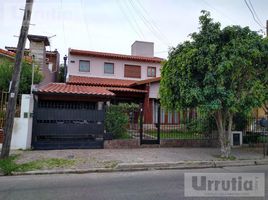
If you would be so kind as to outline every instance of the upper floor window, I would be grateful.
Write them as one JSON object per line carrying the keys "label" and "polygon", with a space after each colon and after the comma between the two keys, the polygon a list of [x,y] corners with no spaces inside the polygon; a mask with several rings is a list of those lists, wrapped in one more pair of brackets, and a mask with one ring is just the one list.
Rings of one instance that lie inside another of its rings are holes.
{"label": "upper floor window", "polygon": [[104,63],[104,73],[107,74],[114,74],[114,63]]}
{"label": "upper floor window", "polygon": [[156,67],[148,67],[147,70],[147,76],[150,77],[156,77]]}
{"label": "upper floor window", "polygon": [[125,65],[124,72],[124,77],[133,78],[141,78],[141,66],[133,65]]}
{"label": "upper floor window", "polygon": [[79,63],[79,71],[82,72],[89,72],[90,70],[90,61],[80,60]]}

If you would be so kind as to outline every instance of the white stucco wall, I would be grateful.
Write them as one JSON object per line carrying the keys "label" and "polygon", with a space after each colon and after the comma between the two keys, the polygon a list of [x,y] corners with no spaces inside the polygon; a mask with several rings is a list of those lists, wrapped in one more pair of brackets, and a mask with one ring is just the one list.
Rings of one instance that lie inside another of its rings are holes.
{"label": "white stucco wall", "polygon": [[[142,80],[150,78],[153,78],[147,76],[147,67],[149,66],[156,67],[156,77],[160,77],[160,63],[141,62],[124,60],[111,59],[94,57],[90,56],[82,56],[70,55],[69,53],[68,60],[68,77],[69,75],[82,76],[92,77],[111,78],[119,79],[138,80]],[[124,77],[124,66],[127,65],[136,65],[141,66],[141,79],[129,78]],[[86,60],[90,61],[90,72],[79,72],[79,60]],[[114,74],[105,74],[104,71],[104,62],[107,62],[114,63]]]}
{"label": "white stucco wall", "polygon": [[[29,114],[33,112],[33,99],[31,95],[27,95],[23,94],[22,96],[21,105],[21,113],[19,118],[15,118],[14,121],[12,136],[11,145],[11,149],[27,149],[31,147],[32,129],[32,119]],[[27,113],[27,117],[23,115],[25,114],[23,113]]]}
{"label": "white stucco wall", "polygon": [[159,91],[160,83],[158,82],[154,82],[156,83],[151,83],[150,85],[149,98],[159,98]]}

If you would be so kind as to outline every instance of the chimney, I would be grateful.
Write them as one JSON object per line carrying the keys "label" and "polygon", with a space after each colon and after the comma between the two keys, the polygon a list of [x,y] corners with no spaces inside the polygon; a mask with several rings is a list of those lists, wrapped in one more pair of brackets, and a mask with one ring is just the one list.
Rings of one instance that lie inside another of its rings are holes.
{"label": "chimney", "polygon": [[28,35],[28,38],[30,42],[30,54],[35,56],[35,60],[38,65],[39,65],[41,70],[45,67],[46,63],[46,46],[49,46],[50,44],[48,39],[49,38],[45,36],[33,35]]}
{"label": "chimney", "polygon": [[136,56],[155,57],[154,56],[154,43],[152,42],[139,41],[136,41],[132,44],[131,49],[131,55]]}

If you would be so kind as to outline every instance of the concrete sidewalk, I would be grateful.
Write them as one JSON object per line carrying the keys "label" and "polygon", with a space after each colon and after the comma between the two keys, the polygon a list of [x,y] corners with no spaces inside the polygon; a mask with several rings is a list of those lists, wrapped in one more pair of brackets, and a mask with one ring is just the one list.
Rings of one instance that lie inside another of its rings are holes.
{"label": "concrete sidewalk", "polygon": [[[145,165],[153,168],[153,165],[158,166],[179,166],[186,162],[187,166],[191,163],[195,163],[195,165],[206,166],[216,166],[215,160],[218,164],[231,162],[234,163],[234,161],[241,163],[241,161],[251,160],[250,163],[254,164],[256,160],[263,160],[262,149],[252,148],[238,148],[232,149],[232,155],[235,156],[235,160],[226,162],[221,160],[219,157],[219,149],[215,148],[141,148],[139,149],[98,149],[76,150],[63,150],[29,151],[13,151],[13,153],[21,154],[17,162],[22,163],[38,160],[52,158],[56,158],[71,159],[77,162],[66,170],[74,170],[87,171],[93,169],[109,169],[114,168],[129,169],[133,166],[138,169]],[[58,171],[67,169],[58,167],[51,169]],[[43,168],[43,170],[52,170]]]}

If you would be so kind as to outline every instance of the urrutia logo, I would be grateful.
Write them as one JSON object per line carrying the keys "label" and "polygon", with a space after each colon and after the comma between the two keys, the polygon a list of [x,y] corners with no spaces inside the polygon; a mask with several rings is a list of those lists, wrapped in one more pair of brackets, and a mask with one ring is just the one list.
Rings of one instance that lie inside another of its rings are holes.
{"label": "urrutia logo", "polygon": [[265,173],[184,173],[184,193],[186,197],[265,197]]}

